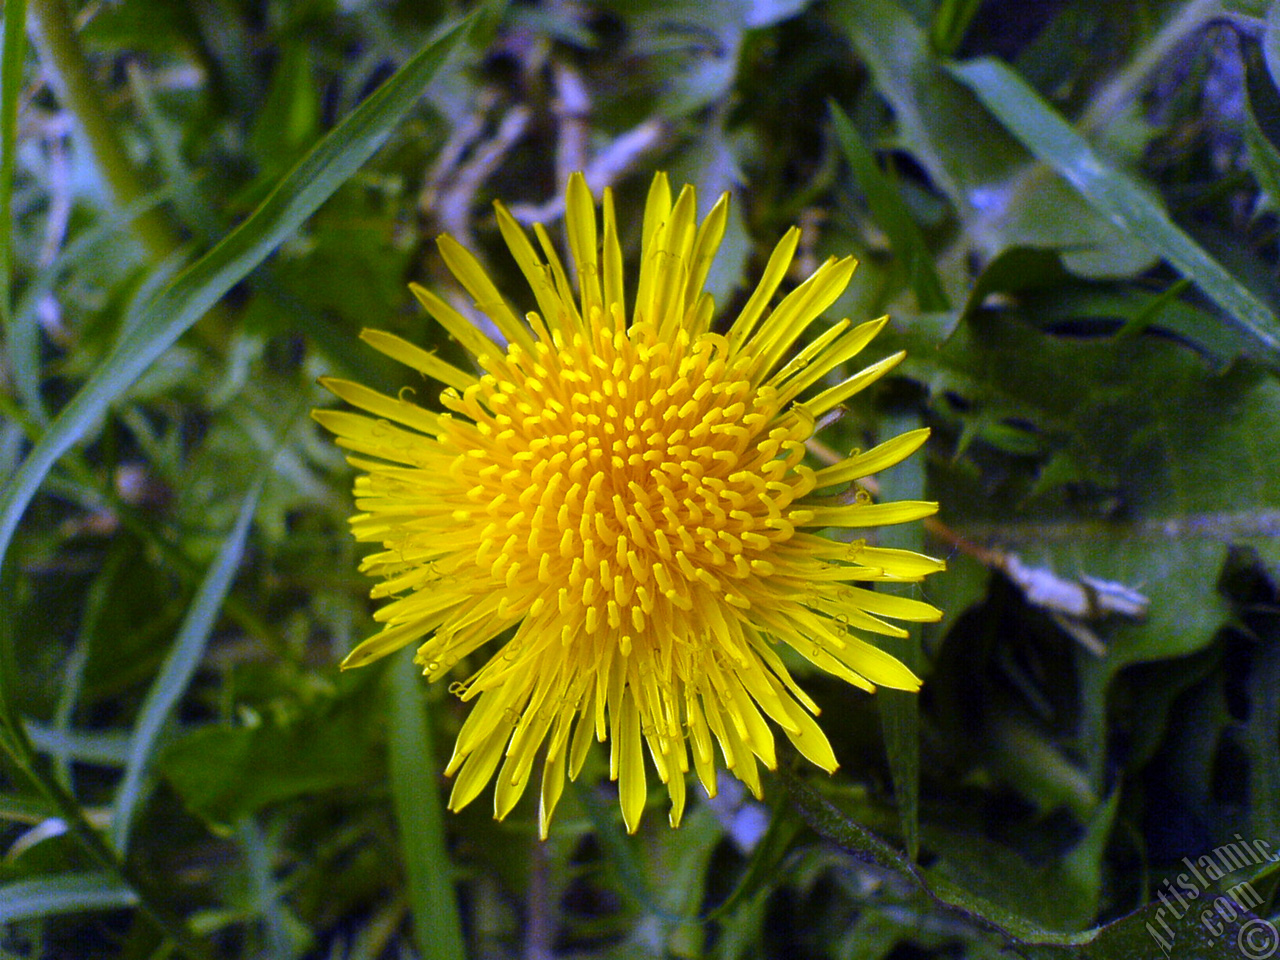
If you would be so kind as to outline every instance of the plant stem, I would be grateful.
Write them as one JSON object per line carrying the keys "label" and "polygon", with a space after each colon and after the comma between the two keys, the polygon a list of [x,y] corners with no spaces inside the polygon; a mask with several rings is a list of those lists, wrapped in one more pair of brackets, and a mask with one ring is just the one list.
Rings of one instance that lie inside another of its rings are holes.
{"label": "plant stem", "polygon": [[[115,126],[105,111],[102,95],[90,74],[88,63],[73,26],[65,0],[30,0],[33,33],[44,65],[60,101],[75,117],[93,154],[98,169],[115,203],[124,206],[141,200],[147,191],[128,157]],[[178,250],[180,240],[158,210],[150,210],[133,220],[134,231],[149,253],[158,260]]]}
{"label": "plant stem", "polygon": [[11,212],[17,135],[17,114],[23,64],[26,56],[25,42],[26,0],[5,0],[2,65],[0,77],[0,88],[3,92],[3,104],[0,108],[0,215],[6,219],[0,230],[0,315],[7,334],[11,334],[12,312],[13,217]]}

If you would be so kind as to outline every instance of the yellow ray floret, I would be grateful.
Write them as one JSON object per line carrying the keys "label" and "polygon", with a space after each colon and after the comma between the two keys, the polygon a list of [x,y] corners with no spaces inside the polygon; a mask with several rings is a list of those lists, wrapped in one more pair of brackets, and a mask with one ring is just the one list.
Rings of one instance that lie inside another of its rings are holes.
{"label": "yellow ray floret", "polygon": [[845,289],[856,264],[834,258],[769,309],[795,254],[799,231],[790,230],[773,252],[758,287],[722,336],[711,331],[713,304],[703,287],[727,221],[727,196],[698,224],[692,187],[673,198],[665,175],[656,176],[646,205],[635,307],[627,314],[616,213],[606,191],[601,222],[584,178],[574,174],[566,194],[566,225],[576,287],[544,229],[535,227],[536,245],[499,203],[497,224],[540,309],[520,320],[476,259],[447,236],[439,242],[444,261],[507,343],[499,346],[445,300],[415,285],[418,300],[476,361],[477,377],[392,334],[369,330],[361,336],[376,349],[442,384],[443,415],[338,378],[321,382],[362,414],[318,410],[315,417],[357,456],[355,536],[382,545],[361,566],[374,579],[382,630],[353,650],[343,667],[361,666],[413,642],[427,678],[443,677],[486,645],[501,644],[453,693],[473,702],[445,772],[456,777],[450,807],[460,809],[495,780],[495,814],[502,818],[517,804],[541,756],[539,827],[545,837],[566,777],[577,777],[592,740],[607,741],[626,826],[635,831],[647,798],[646,752],[671,798],[670,823],[680,823],[690,765],[710,796],[716,792],[716,758],[759,795],[759,763],[774,767],[776,727],[815,765],[832,772],[837,760],[816,721],[817,707],[797,684],[775,648],[784,644],[819,668],[863,689],[920,687],[910,670],[866,640],[862,634],[906,635],[893,621],[933,621],[941,614],[927,603],[870,589],[869,582],[915,582],[943,567],[936,559],[820,533],[829,528],[861,529],[918,520],[937,510],[932,502],[873,503],[855,482],[904,459],[923,445],[928,431],[913,431],[816,471],[802,462],[818,417],[890,371],[902,358],[898,353],[843,378],[838,372],[886,323],[833,324],[796,353],[793,346]]}

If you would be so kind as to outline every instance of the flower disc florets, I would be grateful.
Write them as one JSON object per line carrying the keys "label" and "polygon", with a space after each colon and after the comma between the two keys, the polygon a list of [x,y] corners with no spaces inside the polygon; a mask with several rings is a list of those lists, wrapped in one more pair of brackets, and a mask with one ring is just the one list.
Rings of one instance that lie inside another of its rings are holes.
{"label": "flower disc florets", "polygon": [[577,776],[592,740],[608,741],[625,822],[634,831],[646,799],[645,745],[672,799],[672,825],[682,816],[689,759],[709,795],[716,790],[715,744],[727,767],[759,795],[758,759],[775,766],[771,719],[807,758],[830,772],[837,762],[813,716],[818,708],[794,681],[774,646],[784,642],[816,666],[868,691],[879,685],[914,691],[920,683],[908,669],[857,633],[906,634],[881,617],[929,622],[940,614],[928,604],[854,585],[868,581],[917,581],[943,564],[921,555],[816,536],[821,528],[863,528],[920,519],[937,509],[929,502],[872,503],[855,481],[902,460],[922,444],[928,432],[916,430],[817,471],[802,462],[817,419],[898,364],[900,353],[820,390],[827,377],[861,350],[886,322],[835,323],[783,364],[802,332],[841,294],[853,271],[853,259],[831,260],[769,311],[795,250],[798,232],[790,231],[775,250],[758,288],[724,335],[710,332],[713,304],[702,286],[725,227],[726,197],[697,225],[693,190],[687,186],[673,205],[665,176],[656,177],[646,208],[637,303],[628,317],[613,200],[605,194],[602,240],[586,182],[576,174],[567,191],[567,228],[579,285],[576,293],[544,229],[535,227],[542,255],[500,204],[498,223],[540,306],[522,323],[472,256],[445,235],[439,242],[445,262],[507,342],[500,346],[430,291],[413,288],[425,308],[476,358],[476,377],[391,334],[365,330],[370,345],[445,385],[440,414],[350,382],[326,379],[329,390],[371,415],[316,410],[316,418],[358,455],[356,538],[383,544],[361,567],[380,581],[371,595],[389,600],[374,615],[386,626],[350,654],[343,666],[358,666],[419,640],[417,660],[432,681],[513,627],[510,637],[476,673],[451,687],[463,700],[477,700],[458,737],[447,772],[457,776],[449,806],[459,810],[496,774],[495,813],[503,818],[515,805],[543,754],[540,821],[544,837],[566,776]]}

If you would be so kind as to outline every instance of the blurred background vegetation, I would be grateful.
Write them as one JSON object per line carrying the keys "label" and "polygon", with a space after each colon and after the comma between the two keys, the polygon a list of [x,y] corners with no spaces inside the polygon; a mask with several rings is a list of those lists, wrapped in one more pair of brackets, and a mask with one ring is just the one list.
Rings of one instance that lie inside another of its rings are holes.
{"label": "blurred background vegetation", "polygon": [[[1276,270],[1280,164],[1280,9],[1259,0],[657,0],[463,5],[404,0],[5,0],[0,198],[13,212],[0,244],[0,748],[0,955],[22,957],[480,957],[895,958],[1245,956],[1244,925],[1276,915],[1277,865],[1258,857],[1221,882],[1257,891],[1216,934],[1200,917],[1216,890],[1179,909],[1166,881],[1223,844],[1264,841],[1280,852],[1280,285]],[[355,338],[365,324],[390,329],[464,360],[412,302],[407,282],[431,284],[456,301],[432,242],[444,230],[480,252],[514,301],[529,309],[488,204],[500,196],[524,219],[557,224],[559,190],[574,169],[615,190],[633,257],[644,193],[656,168],[697,186],[703,208],[730,189],[734,211],[710,286],[728,316],[786,227],[803,226],[800,274],[834,252],[863,262],[831,318],[894,316],[870,359],[907,347],[902,374],[851,407],[823,441],[842,451],[924,423],[934,429],[926,454],[880,478],[881,494],[940,500],[939,520],[891,541],[947,557],[951,568],[916,591],[948,613],[900,650],[927,678],[922,695],[866,697],[827,677],[806,675],[843,767],[832,779],[783,764],[760,804],[727,782],[670,831],[657,795],[637,837],[625,837],[600,753],[562,803],[549,842],[537,842],[531,797],[501,824],[478,802],[459,815],[441,813],[442,765],[465,711],[442,687],[427,688],[403,657],[340,676],[335,663],[373,627],[347,524],[351,470],[305,414],[328,402],[315,377],[337,373],[395,392],[409,382]]]}

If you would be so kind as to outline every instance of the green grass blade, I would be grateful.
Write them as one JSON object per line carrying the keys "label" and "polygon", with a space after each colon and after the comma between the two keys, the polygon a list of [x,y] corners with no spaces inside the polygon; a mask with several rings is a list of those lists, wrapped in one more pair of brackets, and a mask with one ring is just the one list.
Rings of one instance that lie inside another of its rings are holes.
{"label": "green grass blade", "polygon": [[443,809],[435,782],[436,766],[429,722],[423,700],[423,680],[408,651],[393,659],[390,669],[391,692],[389,725],[391,786],[400,836],[401,851],[407,876],[415,942],[424,960],[463,960],[465,953],[453,882],[453,871],[445,841]]}
{"label": "green grass blade", "polygon": [[292,234],[366,161],[417,102],[422,91],[463,36],[470,22],[466,19],[427,45],[293,167],[248,219],[158,295],[138,321],[51,424],[0,496],[0,564],[23,513],[56,460],[83,437],[117,397],[232,287],[259,265],[282,242]]}
{"label": "green grass blade", "polygon": [[[109,553],[89,588],[75,642],[63,665],[63,677],[53,718],[52,732],[60,739],[51,751],[54,776],[68,792],[74,794],[72,763],[75,732],[73,727],[91,651],[98,644],[100,628],[116,589],[119,576],[126,565],[130,553],[119,541]],[[121,756],[127,755],[127,745]],[[29,732],[34,743],[37,738]]]}
{"label": "green grass blade", "polygon": [[14,309],[11,338],[7,345],[12,378],[24,410],[34,423],[42,427],[48,423],[49,417],[39,390],[41,372],[40,337],[37,314],[40,303],[53,289],[57,281],[74,266],[103,255],[102,249],[107,240],[116,240],[139,217],[175,196],[176,188],[171,184],[115,211],[98,221],[65,246],[52,262],[42,267],[28,280]]}
{"label": "green grass blade", "polygon": [[131,735],[125,730],[89,731],[66,729],[27,721],[23,726],[33,746],[38,752],[50,754],[67,764],[74,762],[104,767],[124,767],[129,759]]}
{"label": "green grass blade", "polygon": [[259,474],[243,501],[234,525],[198,590],[184,619],[174,643],[144,703],[131,740],[124,776],[117,791],[112,824],[112,837],[115,847],[123,854],[127,848],[131,826],[144,791],[145,782],[161,731],[187,687],[200,661],[243,553],[252,518],[256,510],[266,475],[265,471]]}
{"label": "green grass blade", "polygon": [[[1246,67],[1244,133],[1250,163],[1249,167],[1259,186],[1266,194],[1273,211],[1280,203],[1280,97],[1270,73],[1257,56],[1245,56]],[[1267,36],[1269,48],[1276,32],[1269,18]],[[1280,4],[1275,9],[1280,12]]]}
{"label": "green grass blade", "polygon": [[12,318],[13,235],[12,197],[17,135],[17,119],[26,51],[26,16],[27,0],[4,0],[3,41],[0,57],[0,317],[7,332],[11,332]]}
{"label": "green grass blade", "polygon": [[63,874],[13,882],[0,886],[0,924],[57,914],[89,910],[106,910],[134,906],[139,901],[135,892],[108,871],[88,871]]}
{"label": "green grass blade", "polygon": [[952,56],[963,42],[965,36],[981,5],[981,0],[942,0],[935,11],[930,27],[930,40],[935,51],[942,56]]}
{"label": "green grass blade", "polygon": [[858,184],[862,189],[876,222],[888,237],[895,255],[900,259],[921,310],[931,312],[950,310],[950,304],[921,231],[894,185],[879,169],[872,153],[839,107],[833,101],[830,106],[838,144]]}
{"label": "green grass blade", "polygon": [[6,336],[9,371],[18,394],[31,414],[39,418],[41,414],[38,387],[38,366],[31,361],[36,356],[38,339],[34,318],[15,315],[13,303],[14,223],[12,204],[17,138],[17,119],[26,53],[26,0],[4,0],[3,50],[0,60],[0,325]]}
{"label": "green grass blade", "polygon": [[43,799],[0,793],[0,822],[14,822],[33,825],[56,815],[56,808]]}
{"label": "green grass blade", "polygon": [[[920,840],[919,817],[920,744],[919,694],[881,688],[877,693],[878,706],[903,837],[908,856],[913,861],[917,858]],[[882,500],[928,499],[925,490],[925,457],[921,452],[878,475]],[[919,674],[924,664],[920,624],[904,624],[910,635],[906,638],[876,637],[877,645],[891,653]],[[921,524],[900,524],[880,531],[880,543],[884,546],[924,552],[924,532]],[[884,417],[885,439],[923,426],[919,414],[913,411],[900,411]],[[922,600],[919,584],[879,584],[877,588],[890,593]]]}
{"label": "green grass blade", "polygon": [[1280,323],[1266,306],[1170,219],[1155,199],[1138,184],[1103,160],[1082,136],[1008,66],[988,57],[949,68],[955,77],[972,89],[987,108],[1041,161],[1065,178],[1088,203],[1122,229],[1140,237],[1182,274],[1197,284],[1262,350],[1272,364],[1280,362]]}
{"label": "green grass blade", "polygon": [[273,846],[252,817],[246,817],[237,825],[236,836],[245,864],[245,872],[255,913],[261,918],[268,955],[279,960],[290,960],[298,955],[301,944],[295,942],[290,933],[289,920],[280,899],[278,885],[273,874]]}

